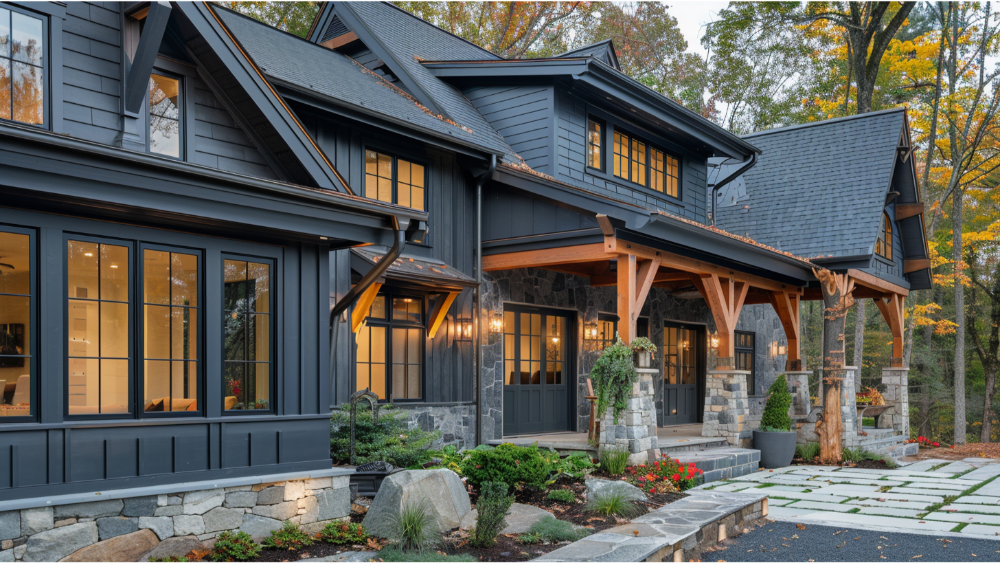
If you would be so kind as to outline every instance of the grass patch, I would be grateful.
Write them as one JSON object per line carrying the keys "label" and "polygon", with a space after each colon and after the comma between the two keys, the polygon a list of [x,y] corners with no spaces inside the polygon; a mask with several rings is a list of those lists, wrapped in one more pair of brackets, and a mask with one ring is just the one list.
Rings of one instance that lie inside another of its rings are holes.
{"label": "grass patch", "polygon": [[572,503],[576,500],[576,496],[571,490],[565,489],[556,489],[558,490],[553,490],[548,493],[547,499],[565,503]]}
{"label": "grass patch", "polygon": [[930,468],[928,472],[932,472],[937,470],[938,469],[946,466],[950,464],[952,462],[946,462],[934,466]]}
{"label": "grass patch", "polygon": [[878,492],[887,493],[888,491],[889,493],[892,488],[892,486],[883,486],[878,489]]}
{"label": "grass patch", "polygon": [[433,551],[403,551],[396,548],[387,548],[378,552],[378,559],[387,562],[474,562],[478,560],[474,557],[466,554],[456,555],[447,555]]}
{"label": "grass patch", "polygon": [[969,525],[969,523],[960,523],[950,530],[952,532],[961,532],[965,527]]}
{"label": "grass patch", "polygon": [[859,506],[858,508],[854,508],[846,512],[849,513],[858,513],[862,510],[861,509]]}
{"label": "grass patch", "polygon": [[958,497],[950,496],[952,497],[944,497],[944,502],[934,504],[929,507],[925,513],[918,514],[918,518],[924,518],[929,514],[936,511],[940,510],[944,506],[953,503]]}
{"label": "grass patch", "polygon": [[580,528],[574,527],[571,523],[553,518],[546,517],[534,524],[530,529],[528,533],[521,535],[518,539],[524,543],[528,543],[524,540],[527,540],[538,543],[542,541],[558,542],[565,541],[574,541],[590,535],[591,531],[584,528]]}
{"label": "grass patch", "polygon": [[767,488],[771,487],[776,486],[776,483],[761,483],[756,487],[754,487],[759,489],[763,488]]}
{"label": "grass patch", "polygon": [[952,479],[957,479],[962,477],[963,476],[976,470],[977,468],[974,467],[970,469],[957,474],[956,474],[950,478]]}

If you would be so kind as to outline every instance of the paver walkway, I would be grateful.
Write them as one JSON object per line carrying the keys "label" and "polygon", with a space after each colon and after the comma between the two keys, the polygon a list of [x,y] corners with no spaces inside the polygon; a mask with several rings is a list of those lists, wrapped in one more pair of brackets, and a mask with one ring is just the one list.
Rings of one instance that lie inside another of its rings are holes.
{"label": "paver walkway", "polygon": [[769,519],[877,530],[927,533],[956,532],[967,535],[1000,540],[1000,460],[970,458],[962,461],[924,460],[892,470],[847,468],[823,466],[795,466],[759,472],[734,479],[709,483],[698,488],[724,492],[765,492],[769,495]]}

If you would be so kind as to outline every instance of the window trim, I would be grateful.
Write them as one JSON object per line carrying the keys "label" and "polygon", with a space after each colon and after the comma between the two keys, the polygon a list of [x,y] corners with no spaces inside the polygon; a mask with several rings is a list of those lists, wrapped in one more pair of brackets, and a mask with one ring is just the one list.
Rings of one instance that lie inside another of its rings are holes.
{"label": "window trim", "polygon": [[[62,241],[62,258],[63,342],[68,344],[63,354],[63,413],[65,421],[98,420],[133,420],[137,419],[136,404],[136,342],[137,318],[135,273],[137,241],[132,240],[67,232],[63,232]],[[69,414],[69,368],[70,356],[68,348],[69,336],[69,265],[68,244],[70,240],[127,247],[129,251],[128,302],[131,309],[128,319],[129,324],[128,335],[128,349],[129,353],[128,364],[128,409],[126,413]]]}
{"label": "window trim", "polygon": [[[29,239],[29,285],[31,292],[29,299],[29,326],[26,332],[31,346],[31,354],[22,355],[29,361],[28,374],[30,378],[29,394],[30,398],[29,414],[25,416],[8,416],[0,417],[0,423],[32,423],[38,420],[39,389],[38,384],[39,375],[38,366],[39,357],[38,350],[39,343],[38,316],[38,303],[40,288],[38,281],[39,254],[37,250],[38,238],[38,233],[36,229],[17,227],[12,225],[0,224],[0,232],[27,235]],[[0,397],[4,391],[0,389]]]}
{"label": "window trim", "polygon": [[[55,50],[51,39],[54,35],[50,30],[53,20],[53,14],[47,13],[41,13],[23,7],[17,3],[7,2],[0,2],[0,7],[40,20],[42,24],[42,39],[44,50],[42,69],[43,95],[43,119],[41,124],[34,124],[17,121],[13,119],[0,119],[0,123],[9,123],[24,126],[37,127],[44,130],[53,130],[52,125],[53,120],[52,116],[54,103],[52,74],[50,69],[55,61],[53,54]],[[11,87],[13,91],[13,76],[11,76]],[[61,56],[58,62],[61,66]],[[60,52],[62,46],[58,45]]]}
{"label": "window trim", "polygon": [[367,195],[366,175],[367,176],[366,166],[367,152],[370,151],[390,157],[392,161],[392,193],[393,205],[399,205],[398,200],[398,160],[402,159],[412,164],[416,164],[424,168],[424,198],[422,210],[412,207],[402,206],[411,209],[427,212],[430,202],[429,175],[430,167],[425,160],[404,155],[398,151],[392,150],[383,150],[378,144],[366,144],[362,145],[361,158],[361,168],[363,197],[377,201],[382,201]]}
{"label": "window trim", "polygon": [[[756,391],[756,341],[757,332],[736,330],[734,333],[734,354],[740,351],[750,352],[753,360],[747,382],[747,396],[753,396]],[[746,347],[736,346],[737,335],[748,335],[752,337],[753,347]]]}
{"label": "window trim", "polygon": [[[584,133],[585,137],[584,141],[585,151],[585,169],[605,173],[607,157],[606,140],[608,127],[606,121],[598,118],[588,113],[586,129]],[[591,144],[589,139],[590,127],[591,122],[598,124],[601,128],[598,147],[600,152],[599,159],[601,166],[598,168],[591,165],[589,156],[589,152]]]}
{"label": "window trim", "polygon": [[[427,328],[426,323],[429,306],[429,296],[412,291],[383,285],[377,294],[385,298],[386,319],[381,319],[365,316],[364,326],[379,326],[387,329],[385,334],[386,360],[385,385],[386,397],[377,401],[381,404],[393,404],[400,403],[415,404],[426,403],[427,391]],[[417,329],[421,330],[420,347],[420,383],[421,397],[417,399],[393,399],[392,380],[392,331],[393,327],[412,329]],[[418,323],[404,320],[396,321],[392,313],[392,298],[412,298],[421,302],[421,313],[422,321]],[[351,363],[352,390],[358,391],[357,354],[358,347],[356,335],[351,349],[354,356]]]}
{"label": "window trim", "polygon": [[[225,409],[225,394],[220,395],[220,406],[222,416],[231,416],[274,415],[278,414],[277,410],[278,368],[280,362],[277,354],[278,348],[277,318],[279,314],[278,309],[278,287],[280,275],[278,268],[278,258],[223,251],[219,254],[218,271],[219,279],[221,283],[219,289],[222,294],[219,303],[218,314],[222,317],[225,313],[224,291],[225,285],[225,261],[234,260],[269,264],[270,268],[269,289],[269,328],[271,336],[269,344],[270,358],[268,362],[270,366],[269,375],[269,398],[268,409],[237,409],[229,410]],[[225,327],[221,326],[218,336],[220,371],[219,382],[220,390],[225,378]]]}
{"label": "window trim", "polygon": [[[893,252],[893,231],[892,220],[889,215],[887,210],[883,210],[876,242],[875,247],[875,255],[891,263],[894,263]],[[880,242],[882,245],[882,251],[879,250]],[[889,251],[886,253],[886,248]]]}
{"label": "window trim", "polygon": [[[195,411],[175,411],[153,412],[139,411],[135,412],[137,419],[150,419],[200,417],[205,415],[205,386],[206,380],[205,357],[205,314],[204,310],[205,296],[205,260],[204,251],[187,247],[139,241],[137,255],[137,280],[145,282],[144,257],[144,250],[151,250],[193,255],[198,258],[198,278],[197,282],[198,298],[198,305],[194,307],[197,313],[197,339],[198,353],[195,359],[197,365],[195,397],[198,407]],[[144,404],[145,384],[145,352],[144,348],[145,322],[136,322],[137,359],[136,366],[136,404]],[[144,321],[145,305],[142,287],[137,284],[136,295],[138,305],[136,314],[138,321]]]}
{"label": "window trim", "polygon": [[144,111],[143,119],[144,123],[145,150],[146,154],[181,161],[187,161],[188,145],[189,146],[187,117],[189,113],[188,109],[189,91],[188,85],[190,81],[188,75],[165,68],[167,65],[162,64],[162,60],[158,57],[150,76],[151,81],[153,73],[178,81],[178,94],[179,98],[177,106],[179,111],[178,122],[179,129],[178,136],[179,149],[177,157],[152,151],[150,130],[151,118],[151,111],[148,92],[148,81],[147,84],[147,95],[143,105]]}

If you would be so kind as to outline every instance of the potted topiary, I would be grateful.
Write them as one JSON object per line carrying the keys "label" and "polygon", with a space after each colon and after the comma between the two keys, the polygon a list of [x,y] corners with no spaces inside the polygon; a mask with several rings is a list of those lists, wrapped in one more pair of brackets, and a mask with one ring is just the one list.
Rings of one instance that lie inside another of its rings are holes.
{"label": "potted topiary", "polygon": [[791,430],[792,421],[788,413],[792,402],[792,398],[784,375],[779,375],[769,389],[760,428],[753,431],[754,448],[760,450],[760,465],[765,468],[772,469],[790,465],[794,455],[797,439],[797,432]]}
{"label": "potted topiary", "polygon": [[635,362],[638,368],[649,368],[651,365],[651,359],[655,359],[653,355],[656,349],[655,344],[649,339],[645,337],[638,337],[631,342],[631,347],[635,353],[636,358]]}

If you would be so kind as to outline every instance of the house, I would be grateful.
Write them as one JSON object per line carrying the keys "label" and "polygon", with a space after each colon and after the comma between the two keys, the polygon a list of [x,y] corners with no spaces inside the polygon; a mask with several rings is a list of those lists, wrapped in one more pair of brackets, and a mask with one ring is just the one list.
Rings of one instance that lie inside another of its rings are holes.
{"label": "house", "polygon": [[339,486],[328,453],[329,413],[364,388],[408,411],[412,425],[442,430],[442,442],[460,447],[543,434],[580,436],[588,427],[587,379],[591,365],[617,333],[626,341],[647,335],[658,347],[653,395],[657,427],[686,428],[718,443],[744,444],[763,393],[778,373],[805,373],[799,345],[799,303],[821,297],[812,268],[825,267],[850,275],[858,298],[873,298],[901,339],[902,300],[910,290],[930,287],[929,266],[905,112],[887,112],[738,137],[620,73],[613,45],[606,41],[547,59],[505,60],[384,2],[326,3],[305,40],[210,3],[30,3],[0,2],[0,22],[11,21],[12,48],[0,52],[0,73],[13,72],[14,92],[0,100],[0,301],[0,376],[4,389],[0,435],[0,512],[79,502],[98,491],[119,498],[186,491],[310,478],[317,490]]}

